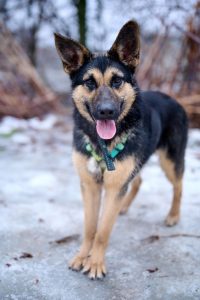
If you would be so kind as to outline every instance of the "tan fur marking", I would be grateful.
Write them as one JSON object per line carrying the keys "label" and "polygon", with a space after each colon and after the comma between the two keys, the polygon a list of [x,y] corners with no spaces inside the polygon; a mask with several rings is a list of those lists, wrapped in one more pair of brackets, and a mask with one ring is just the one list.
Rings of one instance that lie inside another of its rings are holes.
{"label": "tan fur marking", "polygon": [[180,207],[181,203],[182,189],[182,180],[180,179],[174,184],[173,189],[173,199],[171,207],[168,215],[166,219],[166,225],[168,226],[172,226],[176,224],[179,220],[180,216]]}
{"label": "tan fur marking", "polygon": [[87,119],[88,121],[93,122],[94,122],[87,110],[84,104],[84,103],[87,98],[87,101],[92,101],[93,97],[94,99],[95,91],[91,92],[84,86],[82,85],[78,85],[74,90],[72,96],[75,104],[77,108],[81,115]]}
{"label": "tan fur marking", "polygon": [[108,68],[107,68],[104,74],[98,69],[97,68],[93,68],[87,71],[83,78],[83,80],[87,80],[92,75],[98,84],[98,85],[102,85],[105,84],[109,86],[111,80],[114,75],[121,76],[123,76],[123,74],[119,69],[111,67],[110,67]]}
{"label": "tan fur marking", "polygon": [[100,204],[101,189],[101,185],[97,183],[90,173],[88,172],[87,167],[87,158],[80,153],[74,151],[73,156],[73,161],[81,180],[81,188],[83,200],[84,208],[84,220],[85,218],[84,227],[84,236],[82,244],[78,253],[71,261],[69,265],[73,270],[79,270],[83,266],[86,261],[87,256],[88,256],[94,240],[97,226]]}
{"label": "tan fur marking", "polygon": [[112,67],[108,67],[110,68],[107,68],[104,74],[104,84],[110,85],[111,80],[114,75],[121,76],[123,76],[123,74],[119,69]]}
{"label": "tan fur marking", "polygon": [[130,156],[122,161],[115,161],[115,170],[111,172],[106,170],[105,169],[104,176],[104,183],[105,189],[110,189],[114,190],[114,193],[118,193],[116,192],[122,188],[127,179],[128,179],[135,167],[135,161],[133,157],[131,156]]}
{"label": "tan fur marking", "polygon": [[160,164],[170,182],[172,183],[173,187],[173,198],[171,207],[168,215],[166,219],[166,225],[168,226],[172,226],[176,224],[179,220],[180,216],[180,208],[182,192],[182,176],[177,177],[175,170],[175,166],[173,162],[168,158],[167,159],[166,151],[160,150],[158,152],[160,160]]}
{"label": "tan fur marking", "polygon": [[103,76],[103,75],[100,70],[96,68],[91,68],[93,69],[88,70],[85,75],[84,74],[83,80],[85,80],[89,79],[90,76],[93,76],[98,85],[102,85],[104,83]]}
{"label": "tan fur marking", "polygon": [[131,188],[129,192],[125,197],[123,201],[122,210],[121,208],[120,214],[125,214],[128,210],[132,202],[135,198],[139,190],[140,186],[142,182],[141,178],[139,175],[135,178],[134,179],[131,184]]}
{"label": "tan fur marking", "polygon": [[174,164],[168,157],[167,159],[166,152],[167,151],[160,150],[158,151],[160,162],[161,168],[163,169],[169,181],[173,183],[177,180],[175,173]]}
{"label": "tan fur marking", "polygon": [[119,117],[118,121],[120,121],[126,116],[135,100],[136,96],[136,93],[132,86],[128,83],[125,82],[123,86],[118,90],[115,91],[116,95],[124,100],[125,106],[123,111]]}

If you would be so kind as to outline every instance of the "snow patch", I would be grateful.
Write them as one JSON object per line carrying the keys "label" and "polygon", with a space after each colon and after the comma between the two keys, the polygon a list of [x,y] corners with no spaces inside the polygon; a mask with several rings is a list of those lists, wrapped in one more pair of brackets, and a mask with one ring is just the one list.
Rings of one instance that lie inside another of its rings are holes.
{"label": "snow patch", "polygon": [[12,142],[16,143],[17,144],[25,145],[30,143],[31,142],[31,138],[27,135],[22,133],[18,133],[14,134],[11,138]]}
{"label": "snow patch", "polygon": [[45,172],[46,171],[42,172],[39,172],[41,173],[31,178],[28,183],[32,188],[44,188],[55,189],[58,184],[57,178],[51,173],[49,172]]}
{"label": "snow patch", "polygon": [[17,129],[18,130],[22,130],[26,129],[28,124],[26,120],[19,119],[12,117],[8,116],[4,118],[0,124],[0,134],[6,134],[12,132],[12,131]]}
{"label": "snow patch", "polygon": [[57,121],[57,117],[54,115],[47,115],[45,119],[41,120],[38,118],[33,118],[28,121],[28,123],[30,127],[30,128],[38,130],[48,130],[52,129]]}

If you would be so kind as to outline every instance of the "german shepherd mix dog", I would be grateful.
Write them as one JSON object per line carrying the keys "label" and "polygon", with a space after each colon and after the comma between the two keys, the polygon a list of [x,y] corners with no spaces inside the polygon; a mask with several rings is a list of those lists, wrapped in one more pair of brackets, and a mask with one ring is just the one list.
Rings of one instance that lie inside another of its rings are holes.
{"label": "german shepherd mix dog", "polygon": [[[90,279],[101,278],[107,273],[104,261],[105,252],[113,225],[119,213],[126,213],[141,184],[140,171],[149,158],[151,154],[158,150],[162,167],[173,187],[173,198],[171,207],[166,220],[166,225],[171,226],[178,222],[180,215],[180,206],[182,190],[182,181],[184,170],[184,157],[187,139],[187,118],[183,109],[175,100],[160,92],[147,91],[141,93],[135,78],[135,70],[139,62],[140,51],[139,26],[135,21],[130,21],[123,26],[110,50],[104,55],[92,54],[87,48],[75,41],[55,33],[55,42],[58,53],[62,61],[64,69],[70,76],[72,82],[74,110],[74,124],[73,161],[80,177],[81,188],[84,205],[84,236],[82,244],[78,253],[70,262],[69,267],[73,270],[80,270],[84,273],[88,273]],[[102,189],[104,189],[103,197],[104,201],[101,217],[99,218],[100,203]]]}

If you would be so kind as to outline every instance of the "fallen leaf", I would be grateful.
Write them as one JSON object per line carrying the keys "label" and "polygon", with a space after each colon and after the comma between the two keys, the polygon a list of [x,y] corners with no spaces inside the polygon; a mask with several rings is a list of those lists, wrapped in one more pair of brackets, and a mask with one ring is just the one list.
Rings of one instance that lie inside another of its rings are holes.
{"label": "fallen leaf", "polygon": [[50,244],[54,243],[58,244],[67,243],[78,240],[80,235],[79,234],[75,234],[73,235],[67,236],[57,240],[53,242],[52,241],[48,243],[50,243]]}
{"label": "fallen leaf", "polygon": [[11,264],[10,263],[6,263],[7,268],[8,267],[11,267]]}
{"label": "fallen leaf", "polygon": [[159,240],[160,238],[160,236],[158,235],[152,235],[146,238],[142,239],[142,243],[143,242],[148,244],[149,243],[154,243],[154,242]]}
{"label": "fallen leaf", "polygon": [[50,203],[54,203],[55,201],[55,199],[52,199],[52,198],[48,200]]}
{"label": "fallen leaf", "polygon": [[43,218],[39,218],[38,221],[38,222],[43,223],[44,221],[44,219]]}
{"label": "fallen leaf", "polygon": [[18,261],[18,257],[13,257],[13,261],[14,260]]}
{"label": "fallen leaf", "polygon": [[144,244],[152,243],[161,239],[168,238],[186,237],[189,238],[200,238],[200,235],[193,234],[187,233],[174,233],[176,234],[164,235],[153,235],[148,237],[141,240]]}
{"label": "fallen leaf", "polygon": [[33,255],[29,253],[25,252],[24,251],[20,257],[19,256],[20,259],[33,258]]}
{"label": "fallen leaf", "polygon": [[159,270],[157,267],[153,269],[149,269],[145,270],[149,272],[149,273],[153,273]]}

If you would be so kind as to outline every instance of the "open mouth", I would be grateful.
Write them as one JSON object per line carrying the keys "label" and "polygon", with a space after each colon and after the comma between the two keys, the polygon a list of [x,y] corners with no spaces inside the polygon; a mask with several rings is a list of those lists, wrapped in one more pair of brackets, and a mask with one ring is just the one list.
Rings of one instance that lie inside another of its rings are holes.
{"label": "open mouth", "polygon": [[91,117],[96,124],[96,130],[100,138],[107,140],[111,139],[115,136],[116,132],[116,124],[115,120],[111,119],[98,120],[93,114],[91,111],[89,104],[86,101],[86,108]]}
{"label": "open mouth", "polygon": [[111,139],[115,136],[116,132],[116,125],[114,120],[97,120],[96,123],[96,129],[99,136],[103,139]]}

